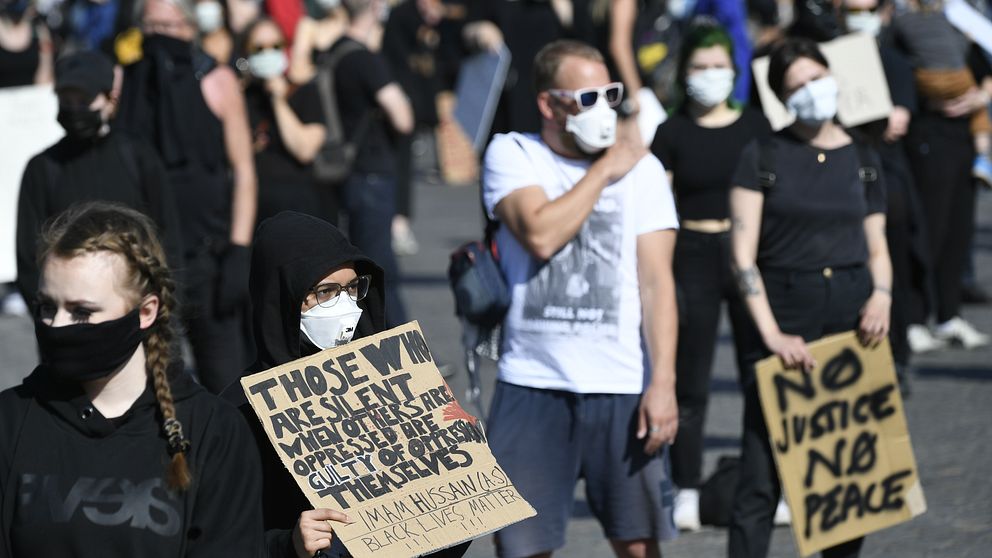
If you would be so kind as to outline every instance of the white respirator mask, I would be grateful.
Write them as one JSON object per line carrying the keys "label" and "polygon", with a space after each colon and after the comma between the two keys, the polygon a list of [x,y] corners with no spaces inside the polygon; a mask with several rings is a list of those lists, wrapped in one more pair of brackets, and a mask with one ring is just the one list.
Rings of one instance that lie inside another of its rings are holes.
{"label": "white respirator mask", "polygon": [[345,344],[352,340],[363,311],[353,299],[345,292],[341,292],[333,306],[324,306],[316,305],[301,314],[300,329],[309,341],[322,350]]}
{"label": "white respirator mask", "polygon": [[267,80],[282,75],[286,70],[288,66],[288,61],[284,50],[280,49],[265,49],[248,57],[248,67],[251,74],[258,79]]}
{"label": "white respirator mask", "polygon": [[570,115],[566,117],[565,131],[572,134],[579,149],[588,154],[596,154],[613,145],[616,140],[617,114],[609,105],[602,94],[594,106],[575,115]]}
{"label": "white respirator mask", "polygon": [[876,13],[866,11],[849,13],[845,16],[846,26],[849,32],[856,33],[864,33],[876,38],[881,30],[882,24],[881,17]]}
{"label": "white respirator mask", "polygon": [[827,76],[822,78],[809,82],[789,97],[786,102],[786,108],[794,115],[799,122],[812,127],[816,127],[835,117],[838,109],[838,84],[832,76]]}
{"label": "white respirator mask", "polygon": [[710,68],[689,75],[686,79],[686,91],[687,95],[702,106],[708,108],[713,107],[727,100],[733,90],[735,75],[733,70],[729,68]]}
{"label": "white respirator mask", "polygon": [[195,17],[199,30],[203,33],[210,33],[220,28],[223,24],[223,9],[220,3],[215,1],[199,2],[195,6]]}

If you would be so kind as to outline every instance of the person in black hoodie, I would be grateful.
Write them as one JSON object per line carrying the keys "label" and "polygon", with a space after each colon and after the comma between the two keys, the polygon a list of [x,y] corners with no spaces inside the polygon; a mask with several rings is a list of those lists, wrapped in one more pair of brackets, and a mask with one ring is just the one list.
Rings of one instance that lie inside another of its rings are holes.
{"label": "person in black hoodie", "polygon": [[149,144],[122,131],[112,130],[110,125],[115,117],[121,84],[112,61],[99,51],[83,51],[61,57],[56,67],[55,91],[59,100],[59,122],[67,132],[65,138],[30,159],[23,174],[18,202],[16,240],[18,287],[24,299],[30,303],[38,287],[40,271],[36,260],[38,236],[47,220],[61,213],[75,203],[96,200],[120,203],[146,213],[155,221],[170,262],[175,266],[182,258],[179,218],[162,162]]}
{"label": "person in black hoodie", "polygon": [[[386,330],[384,316],[384,274],[382,269],[347,241],[339,229],[321,219],[296,212],[284,211],[263,222],[256,232],[251,264],[250,290],[257,358],[247,373],[260,372],[353,340]],[[350,521],[341,511],[321,509],[314,510],[277,455],[247,399],[238,381],[226,388],[223,396],[238,406],[253,431],[262,456],[263,472],[263,508],[267,556],[271,558],[309,558],[318,553],[328,556],[348,556],[339,539],[333,537],[329,521]],[[430,555],[440,558],[457,558],[465,554],[469,542]]]}
{"label": "person in black hoodie", "polygon": [[174,355],[174,286],[151,220],[137,211],[117,205],[94,203],[72,209],[60,215],[46,232],[41,246],[42,275],[35,327],[42,362],[21,385],[0,393],[0,558],[55,556],[186,558],[255,555],[261,539],[260,464],[249,432],[235,410],[193,382]]}

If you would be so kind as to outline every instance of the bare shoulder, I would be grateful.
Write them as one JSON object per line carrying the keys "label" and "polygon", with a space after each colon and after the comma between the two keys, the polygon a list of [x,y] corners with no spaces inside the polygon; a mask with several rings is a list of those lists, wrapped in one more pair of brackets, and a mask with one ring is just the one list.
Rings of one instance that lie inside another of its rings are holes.
{"label": "bare shoulder", "polygon": [[241,105],[242,95],[237,77],[233,70],[229,67],[224,65],[218,65],[201,80],[201,89],[206,103],[215,116],[223,120],[227,112],[233,107]]}

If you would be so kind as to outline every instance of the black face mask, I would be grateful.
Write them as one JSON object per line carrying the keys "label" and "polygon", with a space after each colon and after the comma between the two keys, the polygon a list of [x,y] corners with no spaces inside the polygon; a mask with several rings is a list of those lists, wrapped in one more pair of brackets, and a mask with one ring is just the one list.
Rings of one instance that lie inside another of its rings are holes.
{"label": "black face mask", "polygon": [[142,46],[145,56],[151,58],[157,58],[161,57],[176,62],[188,62],[192,60],[193,46],[191,42],[164,35],[157,34],[153,34],[144,38]]}
{"label": "black face mask", "polygon": [[72,139],[79,141],[88,141],[97,138],[104,125],[103,118],[99,110],[91,110],[88,108],[78,108],[60,107],[57,119],[59,123],[65,130],[68,136]]}
{"label": "black face mask", "polygon": [[43,364],[48,367],[52,376],[61,381],[80,383],[106,377],[120,368],[131,358],[140,343],[144,340],[146,331],[140,328],[139,308],[137,308],[121,318],[96,324],[79,324],[60,327],[53,327],[45,324],[39,319],[35,319],[35,331]]}

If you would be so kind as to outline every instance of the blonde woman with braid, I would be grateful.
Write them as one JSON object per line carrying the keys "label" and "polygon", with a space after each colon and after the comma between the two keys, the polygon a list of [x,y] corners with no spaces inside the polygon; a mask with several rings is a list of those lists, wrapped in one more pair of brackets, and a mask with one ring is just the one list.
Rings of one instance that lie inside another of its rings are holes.
{"label": "blonde woman with braid", "polygon": [[89,204],[63,213],[48,227],[40,240],[40,279],[35,329],[42,362],[20,385],[0,395],[0,557],[79,556],[165,558],[255,555],[262,532],[259,459],[249,431],[236,410],[199,387],[184,372],[174,349],[175,288],[152,222],[139,212],[112,204]]}

